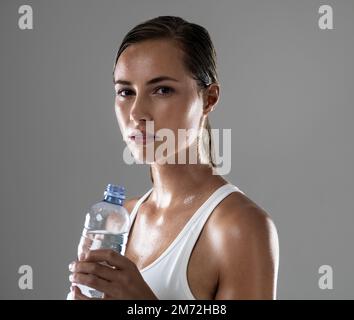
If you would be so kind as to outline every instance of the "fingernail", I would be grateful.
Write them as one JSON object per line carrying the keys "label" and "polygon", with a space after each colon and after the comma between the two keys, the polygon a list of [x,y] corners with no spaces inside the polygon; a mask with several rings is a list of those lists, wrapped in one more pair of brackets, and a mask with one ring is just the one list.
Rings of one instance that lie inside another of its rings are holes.
{"label": "fingernail", "polygon": [[71,262],[68,267],[70,271],[73,271],[74,267],[74,262]]}
{"label": "fingernail", "polygon": [[69,275],[69,281],[72,282],[73,280],[73,274]]}

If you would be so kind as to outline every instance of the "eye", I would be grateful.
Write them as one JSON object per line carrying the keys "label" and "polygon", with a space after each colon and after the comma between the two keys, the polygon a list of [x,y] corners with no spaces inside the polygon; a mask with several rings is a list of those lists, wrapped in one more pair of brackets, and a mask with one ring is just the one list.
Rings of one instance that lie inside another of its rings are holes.
{"label": "eye", "polygon": [[157,93],[161,95],[168,95],[174,92],[174,89],[166,86],[162,86],[157,88],[156,87],[155,93]]}
{"label": "eye", "polygon": [[122,97],[126,97],[132,94],[133,93],[135,93],[132,90],[128,89],[122,89],[118,90],[118,92],[116,92],[117,95]]}

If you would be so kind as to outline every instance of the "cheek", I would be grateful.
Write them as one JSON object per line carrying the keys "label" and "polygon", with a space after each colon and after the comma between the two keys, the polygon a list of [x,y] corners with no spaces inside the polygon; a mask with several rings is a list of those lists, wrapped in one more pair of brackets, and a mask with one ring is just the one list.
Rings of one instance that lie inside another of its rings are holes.
{"label": "cheek", "polygon": [[202,116],[202,105],[198,102],[200,101],[193,101],[193,102],[185,104],[184,108],[178,112],[177,116],[180,128],[191,129],[198,129],[199,127],[200,120]]}
{"label": "cheek", "polygon": [[[191,146],[196,140],[199,132],[200,122],[202,115],[202,105],[199,100],[189,101],[184,100],[180,102],[178,110],[177,108],[172,112],[168,112],[166,117],[164,113],[164,119],[160,119],[163,124],[164,127],[172,130],[174,134],[175,138],[175,150],[181,150]],[[178,133],[178,129],[184,129],[187,131],[183,132]]]}

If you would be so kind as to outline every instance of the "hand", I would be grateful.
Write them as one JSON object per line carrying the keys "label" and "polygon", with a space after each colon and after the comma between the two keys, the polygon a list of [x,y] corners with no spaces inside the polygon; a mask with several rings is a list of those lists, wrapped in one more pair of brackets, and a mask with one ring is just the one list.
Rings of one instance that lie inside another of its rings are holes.
{"label": "hand", "polygon": [[[72,293],[73,299],[84,300],[89,300],[94,299],[83,295],[75,283],[86,285],[104,293],[103,299],[129,299],[133,300],[138,299],[157,300],[157,298],[142,276],[136,265],[126,257],[110,249],[100,249],[98,250],[92,250],[88,252],[83,260],[73,262],[69,265],[69,269],[72,273],[69,278],[72,283]],[[103,266],[102,262],[109,264]]]}

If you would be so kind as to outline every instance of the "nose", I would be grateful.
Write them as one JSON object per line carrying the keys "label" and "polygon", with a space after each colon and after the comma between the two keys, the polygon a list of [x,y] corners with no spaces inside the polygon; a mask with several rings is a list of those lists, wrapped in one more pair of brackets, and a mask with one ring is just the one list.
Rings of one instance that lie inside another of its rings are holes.
{"label": "nose", "polygon": [[131,109],[130,116],[130,120],[138,124],[142,121],[151,121],[152,119],[151,114],[147,111],[148,109],[146,105],[142,99],[137,97]]}

